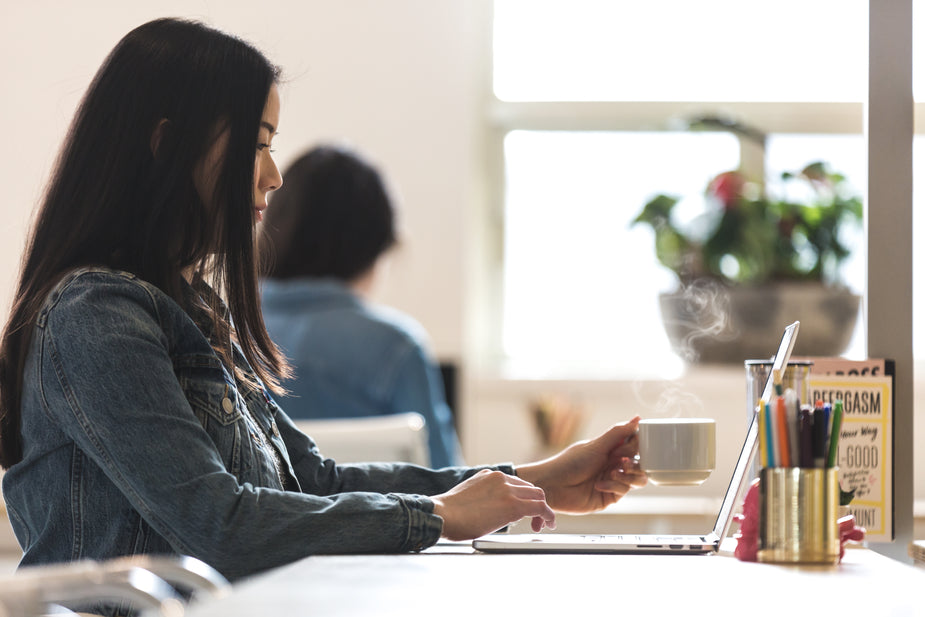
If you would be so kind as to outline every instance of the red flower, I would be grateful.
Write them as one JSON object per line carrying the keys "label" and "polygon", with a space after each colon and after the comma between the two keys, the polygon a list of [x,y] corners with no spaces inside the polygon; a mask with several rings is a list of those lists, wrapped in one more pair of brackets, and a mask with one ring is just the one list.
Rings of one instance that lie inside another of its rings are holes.
{"label": "red flower", "polygon": [[780,236],[787,239],[791,238],[794,230],[796,226],[796,220],[791,217],[787,217],[780,219],[778,224],[778,228]]}
{"label": "red flower", "polygon": [[742,197],[745,184],[745,180],[741,174],[735,171],[729,171],[717,175],[710,183],[707,188],[707,194],[716,197],[722,204],[725,210],[729,210],[735,208]]}

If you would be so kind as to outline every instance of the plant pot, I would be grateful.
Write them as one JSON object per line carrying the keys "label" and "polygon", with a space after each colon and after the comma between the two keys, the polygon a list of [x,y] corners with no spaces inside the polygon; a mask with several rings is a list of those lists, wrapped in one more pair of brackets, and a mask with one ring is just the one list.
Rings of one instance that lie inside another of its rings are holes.
{"label": "plant pot", "polygon": [[659,295],[663,324],[673,349],[684,359],[690,362],[717,363],[739,363],[752,358],[768,358],[776,350],[783,328],[797,319],[801,322],[800,333],[793,352],[795,356],[838,356],[845,350],[854,332],[861,297],[844,287],[802,282],[776,283],[751,287],[729,287],[710,281],[698,281],[681,290]]}

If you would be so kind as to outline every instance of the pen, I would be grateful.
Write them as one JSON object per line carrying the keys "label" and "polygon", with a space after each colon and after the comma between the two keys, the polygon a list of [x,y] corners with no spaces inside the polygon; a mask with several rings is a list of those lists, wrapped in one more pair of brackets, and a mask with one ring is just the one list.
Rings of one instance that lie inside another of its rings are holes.
{"label": "pen", "polygon": [[827,420],[822,406],[818,406],[813,409],[812,420],[813,452],[813,466],[817,468],[823,468],[826,462],[827,428]]}
{"label": "pen", "polygon": [[808,405],[803,405],[799,412],[800,466],[804,468],[813,468],[812,416],[812,407]]}
{"label": "pen", "polygon": [[826,466],[830,468],[836,466],[837,462],[837,454],[839,433],[842,421],[843,411],[843,404],[841,400],[836,400],[834,408],[832,423],[832,429],[829,444],[828,456]]}
{"label": "pen", "polygon": [[776,417],[778,433],[779,449],[779,467],[790,467],[790,456],[789,431],[787,423],[786,404],[783,396],[779,396],[775,398],[776,408]]}

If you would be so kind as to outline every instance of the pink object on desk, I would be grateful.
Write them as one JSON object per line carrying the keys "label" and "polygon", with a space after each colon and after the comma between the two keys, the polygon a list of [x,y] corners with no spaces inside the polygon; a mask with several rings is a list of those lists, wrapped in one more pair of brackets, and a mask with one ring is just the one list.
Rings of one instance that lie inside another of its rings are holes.
{"label": "pink object on desk", "polygon": [[[751,484],[743,500],[742,513],[736,514],[734,518],[739,524],[739,530],[733,535],[737,542],[734,553],[737,558],[742,561],[757,561],[759,526],[760,522],[759,491],[760,479],[755,479]],[[846,542],[862,542],[865,536],[866,529],[856,525],[853,515],[848,515],[837,519],[840,542],[839,562],[844,556]]]}
{"label": "pink object on desk", "polygon": [[866,529],[855,525],[855,520],[853,515],[847,515],[838,519],[838,523],[840,540],[840,549],[839,560],[843,559],[845,552],[845,545],[847,541],[859,542],[863,541],[866,533]]}
{"label": "pink object on desk", "polygon": [[743,500],[742,513],[738,513],[733,517],[739,524],[739,528],[733,537],[737,540],[734,553],[737,558],[743,561],[757,561],[760,513],[759,504],[759,486],[760,480],[756,478],[749,487]]}

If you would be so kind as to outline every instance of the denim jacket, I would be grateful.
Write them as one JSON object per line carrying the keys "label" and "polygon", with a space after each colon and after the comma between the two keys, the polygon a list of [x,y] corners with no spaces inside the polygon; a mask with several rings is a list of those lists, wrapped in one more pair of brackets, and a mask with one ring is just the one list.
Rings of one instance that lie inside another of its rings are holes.
{"label": "denim jacket", "polygon": [[431,466],[437,468],[460,464],[462,459],[450,409],[447,403],[439,370],[426,349],[426,330],[410,317],[387,307],[367,304],[336,279],[302,279],[291,280],[265,280],[262,284],[263,313],[268,331],[294,365],[294,379],[283,384],[292,394],[278,400],[293,419],[306,419],[377,416],[413,411],[420,413],[426,420]]}
{"label": "denim jacket", "polygon": [[[480,469],[457,467],[437,471],[406,464],[339,465],[323,456],[309,437],[299,432],[263,387],[240,385],[210,346],[211,327],[192,317],[162,291],[132,275],[101,268],[86,268],[69,273],[51,292],[38,316],[23,376],[22,409],[23,459],[4,474],[3,491],[13,528],[24,553],[21,566],[145,553],[190,555],[199,558],[233,580],[313,554],[416,551],[436,543],[443,526],[428,496],[442,493]],[[235,362],[244,374],[254,375],[238,349]],[[510,466],[495,467],[511,473]]]}

